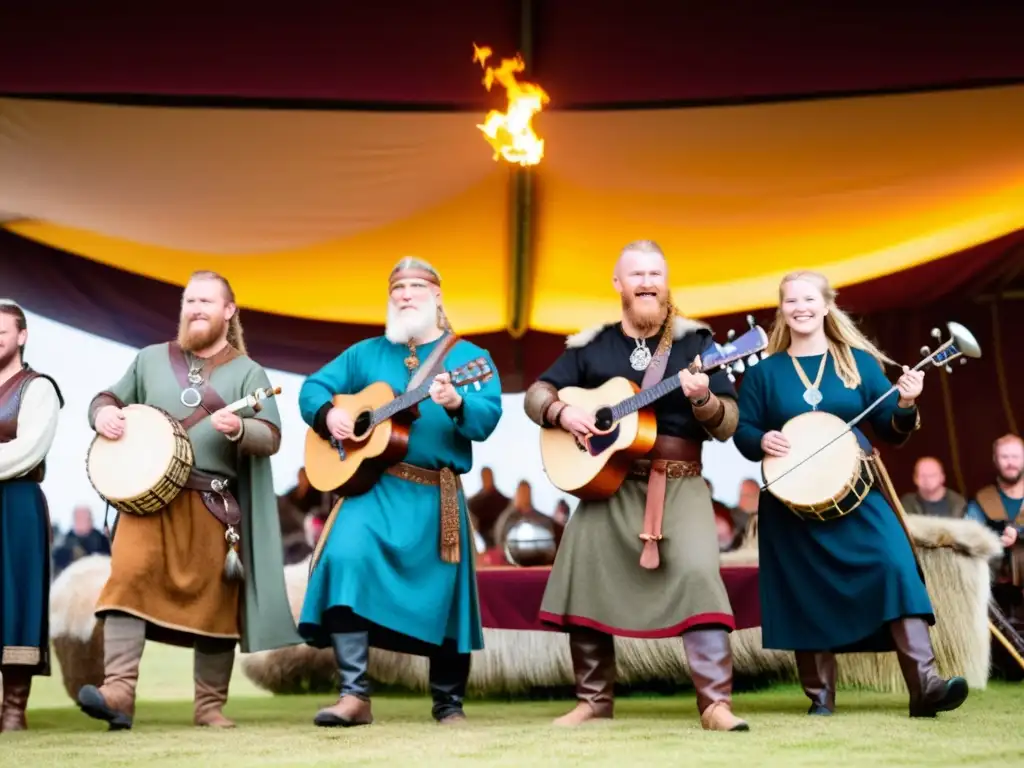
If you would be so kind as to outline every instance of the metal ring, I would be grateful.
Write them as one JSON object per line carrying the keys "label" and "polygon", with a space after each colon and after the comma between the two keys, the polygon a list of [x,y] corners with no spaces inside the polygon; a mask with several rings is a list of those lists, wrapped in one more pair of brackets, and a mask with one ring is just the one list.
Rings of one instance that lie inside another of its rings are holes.
{"label": "metal ring", "polygon": [[[202,401],[202,395],[194,388],[190,387],[182,391],[180,399],[183,405],[192,408],[198,407]],[[191,397],[190,392],[195,398],[195,402],[190,402]]]}

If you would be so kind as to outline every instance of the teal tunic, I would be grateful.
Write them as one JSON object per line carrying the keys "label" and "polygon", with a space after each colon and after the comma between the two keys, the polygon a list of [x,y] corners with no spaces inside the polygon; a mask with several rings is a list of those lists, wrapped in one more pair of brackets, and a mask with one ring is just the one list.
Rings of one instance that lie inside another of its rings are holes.
{"label": "teal tunic", "polygon": [[[853,513],[828,522],[805,521],[765,490],[760,494],[758,532],[763,647],[787,650],[850,652],[881,652],[893,649],[887,623],[900,618],[916,616],[935,624],[932,606],[908,539],[895,513],[876,486]],[[765,457],[759,442],[766,431],[778,430],[790,419],[812,409],[803,399],[804,387],[787,352],[778,352],[746,371],[739,392],[739,424],[734,437],[735,445],[748,460],[759,461]],[[891,386],[878,362],[858,349],[853,354],[863,382],[857,389],[848,389],[839,378],[830,355],[820,388],[823,398],[818,408],[849,422]],[[867,419],[876,437],[896,445],[904,443],[915,425],[916,410],[897,408],[898,392],[893,392]],[[797,357],[810,381],[814,381],[822,356]]]}
{"label": "teal tunic", "polygon": [[[350,615],[369,624],[371,644],[400,651],[427,654],[447,640],[462,654],[484,648],[474,565],[475,553],[464,494],[459,490],[461,555],[458,563],[445,563],[440,556],[440,489],[384,474],[370,491],[344,500],[310,575],[299,623],[299,632],[314,648],[330,645],[329,633],[342,630],[330,617]],[[419,417],[410,428],[407,463],[427,469],[451,468],[458,476],[472,468],[472,444],[487,439],[496,427],[502,413],[501,386],[496,372],[490,380],[464,390],[462,411],[453,415],[429,399],[419,404]],[[411,376],[404,364],[409,349],[379,336],[355,344],[304,382],[299,395],[301,415],[312,426],[319,410],[336,394],[355,394],[376,381],[385,381],[399,394],[407,388]],[[490,356],[476,345],[461,339],[448,353],[443,365],[448,371],[483,356],[494,371]],[[439,341],[416,348],[420,362],[425,361]]]}

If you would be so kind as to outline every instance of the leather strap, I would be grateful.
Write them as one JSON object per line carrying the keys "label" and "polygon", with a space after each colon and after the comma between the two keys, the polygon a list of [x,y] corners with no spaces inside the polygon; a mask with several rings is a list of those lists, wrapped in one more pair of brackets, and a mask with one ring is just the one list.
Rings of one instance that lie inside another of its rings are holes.
{"label": "leather strap", "polygon": [[424,363],[419,367],[407,386],[407,391],[411,391],[422,384],[427,378],[436,376],[442,372],[444,359],[448,352],[459,339],[454,333],[449,333],[435,348]]}
{"label": "leather strap", "polygon": [[[208,380],[216,363],[206,373],[203,383],[194,388],[198,391],[201,397],[200,404],[194,409],[192,413],[180,422],[186,432],[193,426],[218,410],[224,408],[227,404],[219,394],[208,384]],[[171,366],[178,381],[183,390],[194,386],[188,380],[189,370],[184,352],[176,342],[171,342],[168,347]]]}
{"label": "leather strap", "polygon": [[630,475],[635,478],[647,478],[648,484],[645,505],[643,531],[638,535],[644,543],[640,559],[640,566],[647,569],[657,569],[660,564],[660,555],[657,543],[663,539],[662,528],[667,481],[668,478],[701,477],[702,467],[700,461],[681,460],[657,456],[648,460],[641,460],[634,463],[630,470]]}
{"label": "leather strap", "polygon": [[672,347],[671,338],[667,345],[666,349],[654,355],[651,362],[645,372],[641,384],[641,388],[645,390],[660,383],[664,377]]}
{"label": "leather strap", "polygon": [[439,471],[423,468],[403,462],[387,467],[386,473],[405,480],[425,485],[440,486],[440,513],[441,521],[440,555],[443,562],[460,563],[459,510],[458,492],[460,483],[456,474],[450,468],[443,468]]}
{"label": "leather strap", "polygon": [[660,556],[658,546],[658,542],[662,540],[662,526],[666,485],[667,460],[657,459],[652,461],[650,467],[644,517],[644,527],[640,537],[644,543],[640,559],[640,566],[647,569],[657,569],[660,564]]}
{"label": "leather strap", "polygon": [[225,526],[236,527],[240,525],[241,513],[240,507],[230,488],[230,484],[227,479],[193,468],[185,483],[186,488],[198,491],[208,511]]}

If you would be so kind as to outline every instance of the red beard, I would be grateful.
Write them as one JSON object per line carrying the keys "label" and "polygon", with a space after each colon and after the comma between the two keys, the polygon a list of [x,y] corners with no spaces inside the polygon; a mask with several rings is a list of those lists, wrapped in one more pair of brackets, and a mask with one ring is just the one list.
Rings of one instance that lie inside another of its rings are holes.
{"label": "red beard", "polygon": [[667,290],[660,288],[655,289],[657,302],[655,306],[645,304],[641,309],[635,306],[637,299],[635,293],[624,293],[621,297],[622,308],[626,317],[635,328],[646,336],[661,328],[667,317],[670,297]]}
{"label": "red beard", "polygon": [[179,325],[178,338],[178,343],[183,350],[191,352],[201,351],[212,346],[224,337],[227,327],[227,322],[223,318],[210,316],[206,328],[196,329],[190,329],[190,319],[182,318]]}

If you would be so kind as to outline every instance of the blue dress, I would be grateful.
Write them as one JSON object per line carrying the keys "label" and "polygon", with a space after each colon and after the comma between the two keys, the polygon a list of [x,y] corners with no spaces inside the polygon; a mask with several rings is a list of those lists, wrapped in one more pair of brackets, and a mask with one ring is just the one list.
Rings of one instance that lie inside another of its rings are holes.
{"label": "blue dress", "polygon": [[[934,625],[932,605],[906,533],[894,512],[876,485],[854,512],[837,519],[823,522],[803,520],[766,490],[760,494],[758,532],[763,647],[795,651],[882,652],[894,649],[887,623],[902,617],[919,617]],[[750,461],[762,461],[761,437],[768,431],[779,430],[789,419],[813,409],[803,399],[804,387],[786,351],[769,356],[744,374],[739,393],[739,424],[733,439],[739,451]],[[817,409],[850,421],[891,387],[879,363],[865,352],[852,350],[862,381],[858,389],[848,389],[837,374],[830,354],[820,387],[823,398]],[[906,441],[916,424],[917,410],[897,408],[898,392],[894,392],[866,418],[876,437],[898,446]],[[821,355],[796,358],[810,381],[815,381]]]}
{"label": "blue dress", "polygon": [[[461,561],[447,564],[440,558],[440,489],[384,474],[367,493],[343,499],[309,580],[297,630],[314,647],[329,647],[333,622],[329,617],[351,615],[369,624],[371,645],[398,651],[428,655],[433,647],[449,641],[461,654],[484,648],[474,563],[475,552],[464,494],[459,490]],[[418,405],[420,417],[412,423],[405,463],[436,471],[447,466],[459,476],[472,467],[472,442],[485,440],[496,428],[502,412],[501,385],[489,355],[480,347],[461,339],[449,351],[443,365],[447,371],[484,356],[495,373],[492,379],[464,392],[461,418],[455,418],[429,398]],[[336,394],[355,394],[376,381],[386,381],[398,394],[406,389],[410,376],[404,364],[409,349],[379,336],[359,342],[305,381],[299,395],[300,414],[311,425],[318,410]],[[426,360],[439,340],[416,348],[421,363]]]}

